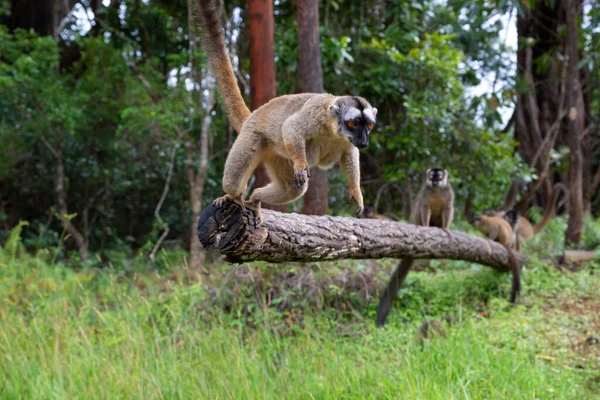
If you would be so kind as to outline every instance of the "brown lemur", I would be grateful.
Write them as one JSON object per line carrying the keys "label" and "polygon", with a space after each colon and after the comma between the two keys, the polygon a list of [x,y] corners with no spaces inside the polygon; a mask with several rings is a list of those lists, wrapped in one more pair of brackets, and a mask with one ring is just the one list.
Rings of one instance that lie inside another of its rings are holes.
{"label": "brown lemur", "polygon": [[199,10],[195,11],[202,33],[202,47],[207,56],[210,68],[215,74],[218,88],[227,110],[230,122],[239,134],[227,156],[222,183],[225,195],[215,200],[217,205],[228,199],[244,206],[243,194],[248,181],[256,167],[262,162],[265,166],[271,181],[267,186],[255,189],[247,203],[255,210],[258,225],[261,220],[260,206],[262,202],[276,205],[287,204],[301,197],[308,189],[309,168],[315,166],[328,170],[338,162],[349,184],[349,201],[355,200],[358,206],[357,215],[361,215],[364,207],[360,186],[359,149],[367,147],[370,133],[376,122],[377,109],[373,107],[363,98],[356,96],[335,96],[328,94],[305,93],[276,97],[251,113],[245,104],[237,84],[232,65],[225,46],[215,0],[201,0]]}
{"label": "brown lemur", "polygon": [[476,215],[471,222],[476,227],[489,239],[497,242],[503,245],[508,252],[512,268],[513,278],[510,302],[515,303],[518,299],[521,290],[520,273],[520,266],[514,254],[513,250],[515,243],[516,236],[514,233],[510,223],[504,218],[495,216]]}
{"label": "brown lemur", "polygon": [[[445,169],[439,168],[431,168],[426,171],[426,178],[416,198],[411,217],[411,222],[416,225],[430,227],[438,227],[448,232],[454,216],[454,193],[451,185],[448,179],[448,173]],[[393,302],[397,296],[398,291],[413,264],[413,258],[405,258],[400,261],[398,266],[391,277],[387,287],[384,291],[378,306],[376,320],[376,326],[383,326],[386,322],[388,316]]]}
{"label": "brown lemur", "polygon": [[503,218],[508,222],[512,230],[511,248],[515,249],[516,251],[520,251],[519,229],[519,225],[522,219],[519,211],[515,209],[510,209],[505,213]]}
{"label": "brown lemur", "polygon": [[559,196],[561,191],[567,193],[568,191],[564,185],[560,183],[554,185],[552,192],[552,196],[548,202],[542,218],[535,226],[532,226],[531,222],[516,209],[510,209],[506,211],[502,210],[490,210],[485,213],[489,216],[502,217],[508,221],[514,231],[515,237],[514,247],[518,251],[520,251],[522,243],[530,240],[537,234],[543,231],[554,216],[555,215]]}

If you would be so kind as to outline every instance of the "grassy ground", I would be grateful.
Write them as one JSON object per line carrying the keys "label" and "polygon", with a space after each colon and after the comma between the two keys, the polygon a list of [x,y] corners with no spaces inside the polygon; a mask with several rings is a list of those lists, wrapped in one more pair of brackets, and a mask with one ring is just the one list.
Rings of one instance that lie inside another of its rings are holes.
{"label": "grassy ground", "polygon": [[[35,257],[20,254],[14,241],[5,245],[0,257],[0,398],[13,399],[135,398],[298,399],[592,399],[600,397],[600,269],[591,263],[574,272],[560,271],[533,256],[523,274],[524,288],[520,305],[513,309],[507,301],[511,277],[477,266],[464,263],[432,262],[425,271],[412,273],[385,329],[375,329],[373,323],[377,297],[394,263],[390,261],[278,266],[258,264],[235,267],[218,264],[212,265],[212,279],[203,286],[188,283],[176,256],[153,272],[139,272],[145,268],[110,266],[103,269],[76,269],[52,262],[52,252],[42,252]],[[444,333],[419,341],[418,326],[425,320],[438,320],[447,315],[454,319]],[[542,236],[527,247],[531,254],[549,254],[561,228],[559,223]]]}

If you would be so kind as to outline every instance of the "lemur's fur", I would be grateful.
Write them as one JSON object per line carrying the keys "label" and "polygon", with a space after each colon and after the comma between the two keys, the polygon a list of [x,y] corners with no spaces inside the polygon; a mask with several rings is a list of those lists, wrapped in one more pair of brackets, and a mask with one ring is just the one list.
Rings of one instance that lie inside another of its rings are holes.
{"label": "lemur's fur", "polygon": [[251,174],[260,163],[264,164],[272,182],[254,191],[249,201],[260,221],[260,202],[272,204],[286,204],[301,197],[308,189],[309,168],[316,166],[327,170],[339,162],[348,182],[350,200],[354,199],[358,206],[357,214],[361,215],[364,207],[360,188],[359,149],[367,146],[369,134],[376,121],[377,110],[361,97],[310,93],[280,96],[273,99],[251,113],[244,102],[236,81],[232,65],[225,46],[215,0],[202,0],[200,4],[200,9],[196,12],[202,32],[202,46],[208,58],[210,68],[216,76],[218,88],[227,110],[230,122],[239,133],[227,157],[222,184],[226,195],[216,200],[217,204],[229,199],[244,205],[242,197]]}
{"label": "lemur's fur", "polygon": [[[453,219],[454,213],[454,193],[451,185],[448,180],[448,173],[445,169],[439,168],[431,168],[426,171],[426,178],[417,196],[411,217],[411,222],[416,225],[438,227],[448,231]],[[383,326],[387,319],[393,302],[397,295],[399,289],[413,264],[413,258],[404,258],[400,262],[393,274],[380,300],[377,312],[376,321],[376,326]]]}

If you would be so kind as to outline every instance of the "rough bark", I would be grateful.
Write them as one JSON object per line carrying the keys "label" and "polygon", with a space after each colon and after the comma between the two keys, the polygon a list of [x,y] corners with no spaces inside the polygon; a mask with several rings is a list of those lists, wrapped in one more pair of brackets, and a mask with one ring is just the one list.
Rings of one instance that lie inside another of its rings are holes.
{"label": "rough bark", "polygon": [[582,134],[584,127],[584,108],[578,69],[579,57],[577,28],[577,0],[571,0],[566,5],[567,30],[566,34],[567,74],[567,96],[569,143],[569,181],[570,211],[567,229],[565,233],[565,244],[579,244],[583,222],[584,207],[583,202],[583,167]]}
{"label": "rough bark", "polygon": [[[266,103],[276,96],[276,88],[274,50],[274,27],[273,2],[268,0],[249,0],[249,45],[250,73],[251,109],[254,110]],[[255,186],[256,188],[264,186],[270,182],[264,166],[260,165],[255,172],[256,177]],[[283,210],[285,206],[276,206],[263,203],[261,207],[273,209]]]}
{"label": "rough bark", "polygon": [[[380,220],[325,216],[305,216],[297,214],[287,214],[263,210],[263,224],[257,228],[252,227],[254,216],[250,210],[243,210],[235,203],[227,202],[219,207],[212,205],[205,208],[198,222],[198,237],[205,249],[220,252],[231,262],[264,261],[276,263],[298,261],[311,262],[344,259],[410,258],[457,259],[480,263],[502,271],[511,271],[511,262],[507,250],[499,244],[486,239],[454,231],[449,234],[438,228],[431,228]],[[518,261],[523,264],[523,258],[517,254]]]}
{"label": "rough bark", "polygon": [[[319,0],[298,0],[297,7],[298,62],[299,93],[311,92],[320,93],[324,91],[319,32]],[[328,211],[328,172],[314,166],[311,170],[311,176],[308,189],[304,197],[303,213],[311,215],[325,215]]]}

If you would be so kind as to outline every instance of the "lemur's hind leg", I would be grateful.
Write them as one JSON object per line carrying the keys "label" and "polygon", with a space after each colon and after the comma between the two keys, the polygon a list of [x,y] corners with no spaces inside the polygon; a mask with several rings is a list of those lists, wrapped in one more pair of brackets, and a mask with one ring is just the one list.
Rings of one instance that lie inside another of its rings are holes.
{"label": "lemur's hind leg", "polygon": [[[259,209],[262,202],[275,205],[281,205],[289,203],[301,197],[306,191],[308,187],[308,180],[298,187],[292,161],[279,156],[273,156],[263,162],[271,181],[269,184],[263,187],[255,189],[250,198],[248,203],[253,206]],[[262,214],[258,213],[257,216],[262,223]]]}
{"label": "lemur's hind leg", "polygon": [[226,159],[222,184],[225,195],[216,199],[213,203],[218,206],[222,205],[226,201],[232,201],[245,208],[243,196],[247,184],[252,174],[261,161],[262,140],[260,136],[252,132],[253,127],[244,125],[244,127],[235,141]]}

